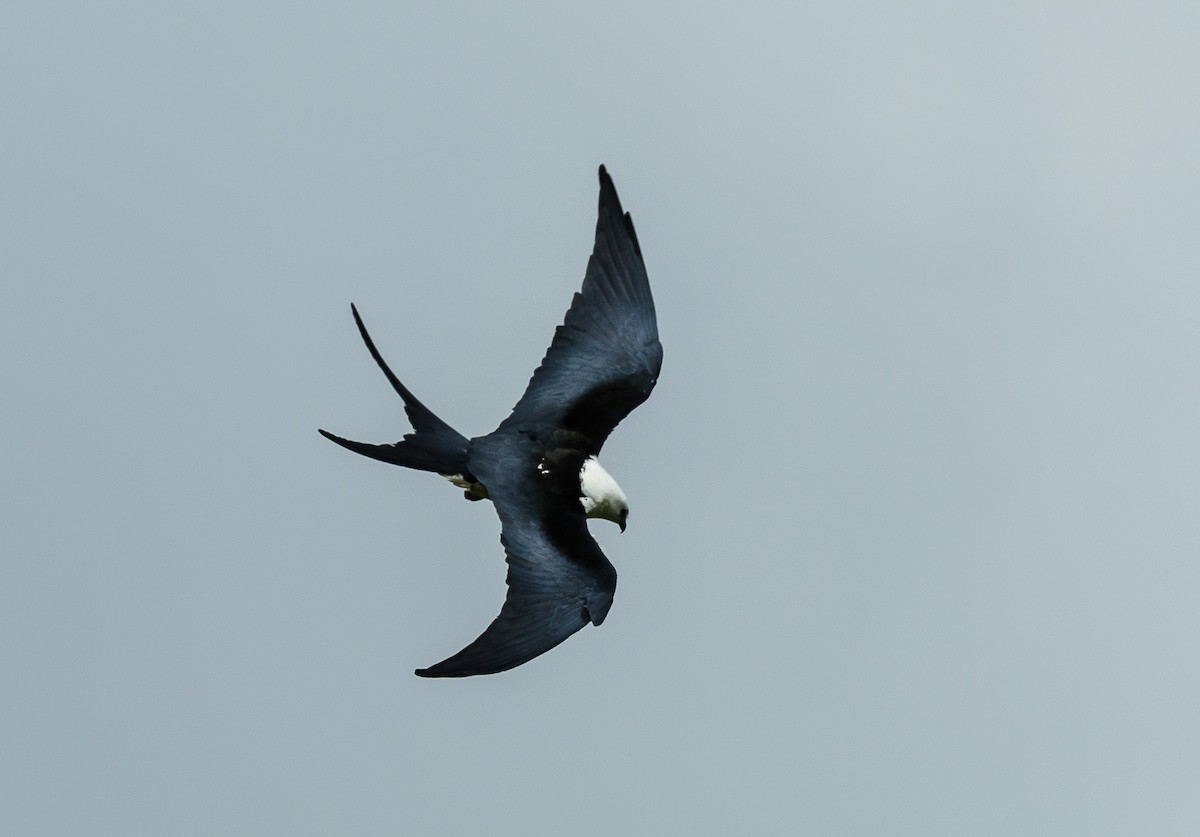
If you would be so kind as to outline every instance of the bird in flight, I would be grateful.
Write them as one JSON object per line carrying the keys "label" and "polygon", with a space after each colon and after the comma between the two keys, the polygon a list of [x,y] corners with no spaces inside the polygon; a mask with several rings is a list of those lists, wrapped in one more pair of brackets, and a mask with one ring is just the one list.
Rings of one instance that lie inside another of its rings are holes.
{"label": "bird in flight", "polygon": [[424,677],[461,677],[495,673],[514,668],[555,647],[587,624],[601,625],[611,607],[617,573],[588,532],[586,518],[603,518],[625,529],[630,506],[623,491],[596,458],[614,426],[648,398],[659,376],[662,358],[653,300],[632,219],[623,211],[610,175],[601,165],[598,219],[594,247],[583,281],[537,370],[509,416],[491,433],[468,440],[431,412],[403,385],[380,355],[354,305],[351,311],[367,349],[402,400],[413,431],[394,444],[371,444],[347,440],[321,429],[320,434],[349,450],[381,461],[439,474],[461,489],[468,500],[491,499],[501,521],[501,542],[507,555],[507,597],[498,616],[478,638],[456,654],[415,674]]}

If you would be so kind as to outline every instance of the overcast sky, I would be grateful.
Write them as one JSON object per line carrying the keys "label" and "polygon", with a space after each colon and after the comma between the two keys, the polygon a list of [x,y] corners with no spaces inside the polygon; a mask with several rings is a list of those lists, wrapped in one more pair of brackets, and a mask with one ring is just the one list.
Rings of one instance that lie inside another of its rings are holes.
{"label": "overcast sky", "polygon": [[[1200,7],[1193,3],[943,3],[697,4],[117,3],[6,3],[0,28],[0,833],[19,835],[637,834],[1061,835],[1200,834],[1200,444]],[[591,524],[621,578],[609,619],[526,666],[497,676],[444,682],[412,676],[470,642],[499,611],[506,573],[495,514],[436,478],[356,457],[318,437],[316,428],[383,443],[408,431],[400,403],[359,342],[348,307],[356,302],[392,367],[423,401],[467,436],[490,432],[516,401],[581,281],[594,230],[598,163],[606,163],[637,226],[657,303],[665,360],[658,390],[610,439],[603,459],[632,501],[629,531]]]}

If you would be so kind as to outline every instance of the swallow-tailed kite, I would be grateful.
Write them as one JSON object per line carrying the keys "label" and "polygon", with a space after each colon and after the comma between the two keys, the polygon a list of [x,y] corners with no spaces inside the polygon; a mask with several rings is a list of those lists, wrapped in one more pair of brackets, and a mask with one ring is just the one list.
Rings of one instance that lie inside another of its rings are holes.
{"label": "swallow-tailed kite", "polygon": [[617,573],[588,532],[586,518],[604,518],[626,528],[629,502],[617,483],[596,459],[612,429],[650,395],[660,372],[662,354],[651,291],[632,220],[623,211],[610,176],[601,165],[598,221],[593,252],[582,284],[544,358],[510,415],[490,434],[468,440],[431,412],[401,383],[382,358],[353,305],[354,319],[368,350],[401,399],[414,431],[395,444],[379,445],[351,441],[320,430],[325,437],[350,450],[381,461],[440,474],[462,490],[468,500],[492,499],[501,522],[501,540],[507,555],[507,597],[499,615],[477,639],[455,655],[415,674],[426,677],[461,677],[499,672],[516,667],[558,645],[589,622],[600,626],[610,609]]}

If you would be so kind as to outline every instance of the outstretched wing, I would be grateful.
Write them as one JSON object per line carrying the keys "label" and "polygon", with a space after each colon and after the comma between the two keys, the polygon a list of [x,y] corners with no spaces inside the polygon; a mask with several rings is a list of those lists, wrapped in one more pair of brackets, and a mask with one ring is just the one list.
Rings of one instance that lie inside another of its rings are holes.
{"label": "outstretched wing", "polygon": [[589,261],[581,291],[577,293],[542,362],[533,375],[524,394],[500,428],[551,424],[581,433],[590,441],[590,453],[597,454],[614,427],[648,397],[658,378],[662,360],[662,348],[658,338],[655,309],[641,252],[630,215],[624,213],[611,178],[601,165],[598,221],[593,253]]}
{"label": "outstretched wing", "polygon": [[[415,674],[426,677],[461,677],[495,673],[514,668],[549,650],[588,624],[601,625],[611,605],[616,585],[616,571],[589,534],[583,510],[576,497],[564,496],[554,484],[555,475],[535,471],[529,456],[529,441],[515,434],[495,434],[475,441],[482,456],[471,461],[494,503],[502,524],[501,540],[506,552],[508,593],[500,614],[477,639],[452,657]],[[578,470],[578,462],[566,467]]]}

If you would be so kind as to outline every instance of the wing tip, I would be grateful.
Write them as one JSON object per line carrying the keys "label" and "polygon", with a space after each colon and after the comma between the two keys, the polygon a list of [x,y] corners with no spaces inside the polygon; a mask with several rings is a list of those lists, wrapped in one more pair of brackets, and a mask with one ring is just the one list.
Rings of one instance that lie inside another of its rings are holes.
{"label": "wing tip", "polygon": [[643,257],[631,214],[625,211],[622,205],[612,178],[604,164],[600,164],[598,174],[600,183],[599,206],[599,216],[597,222],[597,234],[606,225],[606,206],[611,209],[616,219],[612,223],[617,226],[623,225],[625,233],[631,241],[638,260]]}
{"label": "wing tip", "polygon": [[[598,177],[600,184],[602,193],[610,192],[615,195],[615,185],[612,178],[604,164],[600,164],[598,171]],[[618,203],[619,206],[619,198]]]}
{"label": "wing tip", "polygon": [[455,667],[444,665],[451,660],[449,659],[426,668],[415,669],[414,674],[419,677],[430,679],[445,678],[461,678],[484,674],[490,674],[497,673],[503,669]]}

